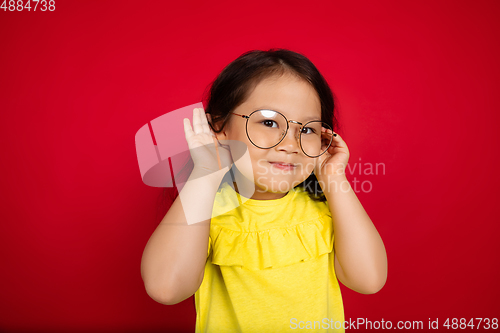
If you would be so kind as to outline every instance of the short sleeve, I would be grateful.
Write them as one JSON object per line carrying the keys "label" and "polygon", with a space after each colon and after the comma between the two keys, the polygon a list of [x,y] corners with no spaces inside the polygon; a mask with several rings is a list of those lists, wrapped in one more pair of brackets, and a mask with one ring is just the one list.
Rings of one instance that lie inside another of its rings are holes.
{"label": "short sleeve", "polygon": [[212,240],[210,236],[209,237],[208,245],[207,258],[210,256],[210,252],[212,251]]}

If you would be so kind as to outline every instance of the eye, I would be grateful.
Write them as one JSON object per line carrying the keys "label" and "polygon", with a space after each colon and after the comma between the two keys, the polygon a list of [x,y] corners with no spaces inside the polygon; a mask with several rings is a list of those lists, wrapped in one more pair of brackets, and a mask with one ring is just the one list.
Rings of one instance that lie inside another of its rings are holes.
{"label": "eye", "polygon": [[316,133],[315,129],[310,127],[305,127],[303,128],[302,129],[302,134],[312,134]]}
{"label": "eye", "polygon": [[269,120],[264,120],[261,122],[264,126],[269,127],[274,127],[273,125],[274,124],[276,125],[275,127],[279,127],[277,125],[278,125],[275,121]]}

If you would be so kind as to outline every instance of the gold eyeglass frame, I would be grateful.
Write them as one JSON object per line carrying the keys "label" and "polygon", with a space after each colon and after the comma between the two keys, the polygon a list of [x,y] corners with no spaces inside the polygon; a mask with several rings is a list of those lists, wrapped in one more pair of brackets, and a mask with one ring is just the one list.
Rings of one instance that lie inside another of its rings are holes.
{"label": "gold eyeglass frame", "polygon": [[[302,128],[306,127],[309,123],[316,122],[320,122],[328,126],[328,129],[333,130],[330,126],[322,121],[315,120],[309,121],[304,124],[300,122],[293,120],[288,120],[285,115],[277,111],[268,109],[259,109],[254,111],[248,115],[243,115],[233,112],[231,114],[236,115],[246,119],[246,133],[249,140],[253,145],[259,148],[264,149],[269,149],[274,147],[281,143],[286,136],[288,132],[289,128],[289,123],[294,123],[300,125],[299,133],[299,137],[297,139],[300,147],[303,153],[307,156],[311,158],[315,158],[320,156],[326,152],[329,148],[333,140],[333,136],[330,136],[330,141],[327,148],[320,154],[316,156],[311,156],[307,154],[304,150],[302,146],[301,138],[302,132]],[[251,139],[248,133],[248,121],[253,114],[259,111],[270,111],[275,112],[281,115],[286,121],[287,127],[279,142],[274,145],[270,147],[261,147],[254,143]]]}

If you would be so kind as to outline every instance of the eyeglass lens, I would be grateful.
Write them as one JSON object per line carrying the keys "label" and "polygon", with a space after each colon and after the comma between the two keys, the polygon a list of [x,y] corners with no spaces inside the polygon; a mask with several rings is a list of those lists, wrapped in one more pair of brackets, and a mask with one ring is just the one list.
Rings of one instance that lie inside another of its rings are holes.
{"label": "eyeglass lens", "polygon": [[[286,135],[287,127],[287,121],[282,114],[271,110],[260,110],[251,114],[247,122],[247,130],[248,136],[251,142],[258,147],[263,148],[270,148],[278,144],[282,138]],[[300,135],[300,144],[302,149],[305,154],[311,157],[315,157],[321,155],[331,144],[332,138],[322,134],[321,128],[332,129],[329,125],[320,121],[313,121],[303,125]]]}

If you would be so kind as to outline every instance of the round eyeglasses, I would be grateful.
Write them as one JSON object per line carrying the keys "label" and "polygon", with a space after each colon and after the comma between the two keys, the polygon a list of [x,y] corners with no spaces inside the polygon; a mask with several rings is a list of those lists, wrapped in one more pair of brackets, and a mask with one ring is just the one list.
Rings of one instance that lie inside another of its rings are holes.
{"label": "round eyeglasses", "polygon": [[247,136],[251,143],[258,148],[267,149],[275,147],[283,140],[287,133],[289,128],[289,123],[294,123],[300,125],[299,134],[299,145],[306,156],[313,158],[320,156],[327,151],[331,144],[333,139],[331,135],[322,135],[322,126],[326,129],[332,130],[331,126],[326,123],[319,120],[310,121],[304,124],[300,122],[292,120],[287,120],[285,116],[279,112],[265,109],[253,111],[249,116],[238,114],[233,112],[232,114],[239,116],[246,119],[246,128]]}

